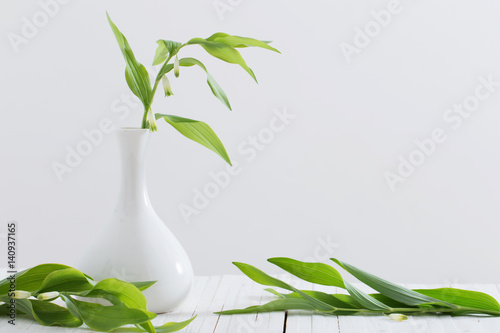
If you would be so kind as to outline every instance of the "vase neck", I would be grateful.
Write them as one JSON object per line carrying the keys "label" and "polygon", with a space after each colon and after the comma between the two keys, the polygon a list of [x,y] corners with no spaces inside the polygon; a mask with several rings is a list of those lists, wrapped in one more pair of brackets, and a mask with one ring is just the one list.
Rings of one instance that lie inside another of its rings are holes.
{"label": "vase neck", "polygon": [[117,209],[118,211],[127,212],[144,209],[148,209],[151,205],[147,189],[145,170],[145,156],[150,134],[149,130],[137,129],[120,129],[116,131],[121,154],[121,186]]}

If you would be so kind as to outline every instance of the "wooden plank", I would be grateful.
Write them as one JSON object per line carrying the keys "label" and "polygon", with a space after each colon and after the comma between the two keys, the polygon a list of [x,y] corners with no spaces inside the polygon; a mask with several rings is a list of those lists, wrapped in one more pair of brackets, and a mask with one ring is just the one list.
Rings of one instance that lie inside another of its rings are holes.
{"label": "wooden plank", "polygon": [[[315,314],[312,318],[312,332],[325,332],[340,333],[339,320],[338,316],[334,315],[327,315]],[[317,285],[313,285],[313,290],[320,291],[328,293],[336,293],[336,288]]]}
{"label": "wooden plank", "polygon": [[224,288],[220,288],[222,277],[220,276],[211,276],[208,281],[195,308],[193,313],[197,315],[197,317],[185,330],[186,333],[213,332],[217,322],[218,316],[213,316],[213,309],[222,306],[224,299],[226,290]]}
{"label": "wooden plank", "polygon": [[[311,312],[307,311],[301,311],[291,310],[293,311],[288,311],[286,321],[286,333],[307,333],[312,332],[312,317]],[[312,290],[312,284],[308,282],[298,279],[294,278],[291,284],[300,290]]]}

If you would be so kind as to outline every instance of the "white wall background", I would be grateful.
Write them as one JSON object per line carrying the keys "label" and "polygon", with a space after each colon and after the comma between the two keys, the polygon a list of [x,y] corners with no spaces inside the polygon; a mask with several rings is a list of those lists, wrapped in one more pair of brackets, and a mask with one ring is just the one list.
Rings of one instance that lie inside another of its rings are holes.
{"label": "white wall background", "polygon": [[[389,1],[234,1],[221,20],[212,1],[92,1],[70,0],[15,52],[8,33],[21,35],[25,17],[30,22],[42,9],[38,1],[1,0],[0,63],[0,223],[15,219],[19,224],[19,262],[24,267],[46,262],[74,263],[87,242],[107,219],[114,206],[119,184],[119,163],[116,144],[111,133],[60,182],[51,166],[54,161],[64,163],[67,146],[74,148],[85,138],[81,131],[96,129],[102,119],[108,118],[117,126],[139,126],[142,111],[119,101],[128,91],[123,75],[124,63],[105,17],[106,9],[129,40],[140,62],[151,64],[157,39],[185,40],[219,31],[271,40],[283,55],[248,48],[242,52],[260,81],[256,86],[241,68],[210,59],[205,63],[227,93],[235,110],[231,113],[211,95],[202,72],[194,68],[182,69],[181,78],[172,82],[175,96],[165,101],[159,93],[154,110],[207,121],[220,136],[233,160],[239,161],[241,170],[211,203],[187,224],[179,212],[179,204],[192,204],[194,189],[202,189],[211,180],[209,173],[225,170],[224,162],[213,153],[183,137],[163,123],[150,144],[147,161],[149,193],[157,211],[189,252],[197,274],[237,273],[230,261],[247,262],[274,271],[264,260],[272,256],[324,259],[331,255],[396,281],[435,282],[499,282],[500,266],[495,262],[499,251],[500,143],[500,90],[498,86],[456,130],[442,118],[446,110],[474,95],[480,76],[500,82],[500,3],[486,0],[399,1],[400,13],[348,62],[340,47],[342,42],[353,44],[357,27],[362,29],[373,20],[372,12],[388,8]],[[441,128],[448,139],[392,192],[383,175],[387,172],[397,172],[399,154],[406,158],[418,148],[413,140],[429,138],[434,128]],[[237,148],[268,126],[276,110],[285,109],[297,117],[250,161]],[[186,54],[209,58],[193,47]]]}

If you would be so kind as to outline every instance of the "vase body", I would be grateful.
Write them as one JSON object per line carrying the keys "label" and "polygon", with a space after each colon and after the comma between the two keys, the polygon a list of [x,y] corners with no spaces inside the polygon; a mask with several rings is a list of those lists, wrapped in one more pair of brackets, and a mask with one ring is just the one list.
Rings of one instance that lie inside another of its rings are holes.
{"label": "vase body", "polygon": [[172,311],[180,305],[189,293],[193,278],[193,271],[189,258],[180,243],[158,216],[152,206],[147,191],[144,164],[145,153],[150,135],[149,129],[120,129],[115,132],[120,147],[122,164],[121,187],[117,204],[110,218],[96,237],[89,245],[79,260],[78,269],[92,277],[97,281],[107,278],[116,278],[130,282],[139,281],[157,281],[154,285],[145,291],[149,311],[159,313]]}

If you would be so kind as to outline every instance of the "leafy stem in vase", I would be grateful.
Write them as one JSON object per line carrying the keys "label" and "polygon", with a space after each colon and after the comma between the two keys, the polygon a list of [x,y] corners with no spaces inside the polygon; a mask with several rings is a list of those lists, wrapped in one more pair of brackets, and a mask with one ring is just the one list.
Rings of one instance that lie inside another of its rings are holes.
{"label": "leafy stem in vase", "polygon": [[[152,86],[147,68],[137,61],[133,52],[127,40],[108,15],[108,20],[126,62],[125,76],[127,84],[133,93],[143,103],[144,111],[142,118],[141,128],[153,131],[157,130],[156,120],[162,118],[184,136],[206,147],[221,156],[227,163],[232,164],[222,143],[214,132],[206,123],[199,121],[172,115],[154,114],[151,108],[158,86],[162,83],[166,98],[173,95],[168,75],[173,69],[175,78],[180,76],[180,67],[199,66],[207,75],[207,83],[213,94],[231,111],[231,106],[224,91],[207,70],[206,66],[196,58],[179,58],[178,53],[184,47],[192,45],[199,45],[210,55],[227,63],[239,65],[257,82],[255,75],[252,69],[247,65],[237,48],[257,47],[280,53],[277,49],[271,47],[269,42],[246,37],[235,36],[220,32],[214,34],[207,38],[193,38],[185,43],[162,39],[157,41],[158,45],[153,62],[153,66],[162,65]],[[183,121],[175,122],[171,121],[172,118],[183,119]]]}

